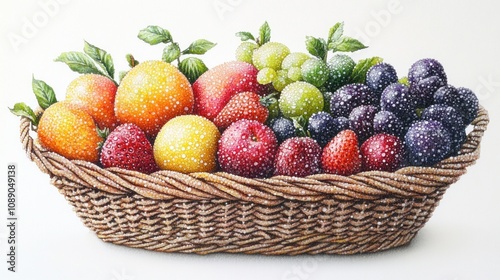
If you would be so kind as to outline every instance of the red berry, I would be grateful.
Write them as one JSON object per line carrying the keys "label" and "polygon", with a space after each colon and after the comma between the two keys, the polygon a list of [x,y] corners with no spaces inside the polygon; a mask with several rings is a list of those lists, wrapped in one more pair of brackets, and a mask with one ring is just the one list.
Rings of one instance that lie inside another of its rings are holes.
{"label": "red berry", "polygon": [[106,168],[111,167],[118,167],[130,170],[133,170],[148,174],[158,170],[158,167],[154,159],[152,146],[145,134],[137,125],[129,123],[120,125],[110,133],[103,145],[100,157],[101,164]]}
{"label": "red berry", "polygon": [[241,176],[253,178],[258,177],[267,177],[273,174],[273,170],[274,160],[278,145],[276,137],[271,129],[258,121],[252,120],[247,120],[243,119],[236,122],[229,126],[223,133],[219,141],[218,154],[219,163],[222,171]]}
{"label": "red berry", "polygon": [[224,130],[230,125],[235,122],[242,119],[256,120],[264,124],[269,114],[268,109],[260,103],[260,96],[253,92],[243,92],[237,94],[231,98],[224,108],[221,111],[214,120],[214,124],[220,129]]}
{"label": "red berry", "polygon": [[357,173],[361,170],[362,163],[357,136],[352,130],[343,130],[334,137],[324,148],[322,154],[322,164],[324,172],[348,176],[349,175]]}
{"label": "red berry", "polygon": [[316,141],[308,137],[294,137],[286,140],[279,146],[275,161],[275,175],[281,175],[303,177],[321,172],[321,157],[322,149]]}
{"label": "red berry", "polygon": [[363,159],[363,170],[376,170],[392,172],[401,167],[404,157],[404,149],[402,141],[398,137],[388,134],[381,133],[373,136],[366,140],[361,147],[361,152]]}

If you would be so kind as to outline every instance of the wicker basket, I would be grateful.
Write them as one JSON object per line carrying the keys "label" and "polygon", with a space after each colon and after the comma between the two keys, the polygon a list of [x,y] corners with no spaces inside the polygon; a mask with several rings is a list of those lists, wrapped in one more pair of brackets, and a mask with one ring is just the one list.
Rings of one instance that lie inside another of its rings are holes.
{"label": "wicker basket", "polygon": [[279,255],[314,254],[351,254],[381,251],[406,244],[411,241],[428,220],[448,187],[459,179],[479,157],[481,139],[489,121],[487,111],[481,107],[466,141],[458,156],[446,159],[432,167],[406,167],[393,173],[373,171],[360,173],[349,177],[326,174],[320,174],[302,178],[279,176],[266,179],[249,179],[225,173],[200,173],[184,174],[168,171],[161,171],[148,175],[116,168],[104,169],[92,163],[67,159],[57,154],[43,149],[33,141],[31,123],[22,117],[20,138],[28,157],[35,162],[41,171],[50,175],[52,183],[74,208],[84,224],[95,232],[101,240],[127,246],[166,252],[181,252],[203,254],[220,252]]}

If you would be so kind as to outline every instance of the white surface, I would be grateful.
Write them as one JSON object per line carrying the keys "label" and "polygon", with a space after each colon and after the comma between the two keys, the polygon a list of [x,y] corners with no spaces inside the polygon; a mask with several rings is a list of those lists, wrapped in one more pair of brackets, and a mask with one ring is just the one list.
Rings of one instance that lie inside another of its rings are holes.
{"label": "white surface", "polygon": [[[238,0],[180,1],[106,1],[46,0],[26,1],[4,0],[0,3],[2,12],[1,41],[1,133],[3,137],[1,174],[6,174],[8,162],[18,163],[18,273],[7,272],[6,259],[6,179],[1,179],[0,204],[0,279],[82,279],[105,280],[172,279],[436,279],[442,280],[483,279],[500,279],[500,236],[499,141],[500,71],[498,49],[500,42],[499,1],[405,1],[389,0],[367,1],[260,1]],[[148,25],[160,25],[170,30],[176,40],[186,47],[193,39],[206,38],[219,44],[205,56],[209,68],[233,58],[234,50],[239,42],[233,33],[244,30],[255,32],[265,19],[271,24],[273,40],[286,43],[293,51],[305,51],[303,40],[306,35],[325,36],[335,21],[345,21],[347,35],[358,36],[371,47],[353,56],[357,58],[377,55],[394,65],[402,77],[415,60],[426,57],[438,58],[445,67],[451,84],[468,87],[477,91],[481,102],[490,112],[491,123],[482,145],[482,157],[460,180],[449,189],[433,216],[410,246],[375,254],[351,256],[325,256],[273,257],[217,254],[206,256],[158,253],[118,246],[102,242],[82,224],[65,200],[49,182],[48,176],[42,173],[25,157],[18,139],[18,121],[6,108],[21,100],[35,107],[36,102],[31,91],[31,75],[52,85],[60,99],[64,97],[66,85],[76,76],[64,64],[52,62],[62,51],[81,50],[84,40],[105,49],[113,55],[117,70],[126,69],[125,54],[132,53],[141,61],[161,58],[162,47],[150,47],[136,38],[138,31]],[[25,39],[17,46],[9,41],[14,34]],[[41,3],[57,3],[47,11]],[[36,22],[36,29],[25,27]]]}

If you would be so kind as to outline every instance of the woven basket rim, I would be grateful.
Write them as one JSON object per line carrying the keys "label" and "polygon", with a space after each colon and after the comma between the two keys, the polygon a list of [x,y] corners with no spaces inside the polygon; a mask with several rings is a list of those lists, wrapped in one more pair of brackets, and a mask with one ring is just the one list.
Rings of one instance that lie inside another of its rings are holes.
{"label": "woven basket rim", "polygon": [[96,164],[79,160],[69,160],[59,154],[46,150],[36,142],[30,133],[36,133],[28,119],[22,116],[20,123],[20,140],[29,159],[37,164],[39,169],[53,177],[117,195],[138,195],[150,199],[165,200],[172,199],[203,200],[212,199],[241,200],[266,205],[274,205],[283,200],[292,200],[312,202],[330,198],[344,200],[372,200],[391,196],[407,198],[425,196],[444,186],[454,183],[466,172],[466,168],[474,163],[479,157],[480,143],[489,122],[488,111],[480,105],[476,119],[471,124],[473,128],[457,156],[450,157],[430,167],[407,166],[394,172],[367,171],[348,176],[329,174],[316,174],[303,178],[288,176],[275,176],[268,178],[248,178],[221,172],[209,173],[205,172],[185,174],[173,171],[163,170],[147,175],[136,171],[131,171],[119,168],[103,168]]}

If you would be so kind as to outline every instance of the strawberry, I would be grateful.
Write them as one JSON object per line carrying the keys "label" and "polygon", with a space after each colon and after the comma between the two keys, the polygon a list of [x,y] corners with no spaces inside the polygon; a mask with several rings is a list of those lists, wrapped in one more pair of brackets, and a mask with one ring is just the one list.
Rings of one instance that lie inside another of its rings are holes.
{"label": "strawberry", "polygon": [[153,150],[152,146],[143,130],[140,129],[136,124],[127,123],[120,125],[111,132],[105,141],[102,148],[100,158],[101,163],[105,168],[112,167],[118,167],[130,170],[133,170],[148,174],[157,171],[158,167],[154,159]]}
{"label": "strawberry", "polygon": [[218,154],[218,160],[222,171],[241,176],[253,178],[256,177],[267,177],[273,174],[274,160],[278,145],[276,137],[270,128],[259,122],[254,120],[247,120],[243,119],[232,124],[223,132],[219,141]]}
{"label": "strawberry", "polygon": [[309,137],[294,137],[286,140],[279,146],[275,161],[275,175],[281,175],[303,177],[314,174],[319,173],[321,169],[321,157],[322,149],[316,141]]}
{"label": "strawberry", "polygon": [[222,130],[226,129],[229,125],[239,120],[244,119],[255,120],[261,123],[265,122],[269,114],[268,110],[265,106],[260,103],[260,96],[253,92],[241,92],[232,97],[222,110],[220,112],[214,120],[215,125]]}
{"label": "strawberry", "polygon": [[325,172],[330,173],[348,176],[356,173],[361,170],[362,163],[357,136],[352,130],[347,129],[340,132],[324,147],[322,154],[322,165]]}
{"label": "strawberry", "polygon": [[404,150],[402,141],[398,137],[388,134],[380,133],[371,137],[362,144],[361,148],[361,152],[363,159],[363,170],[376,170],[393,172],[403,164],[404,155]]}

